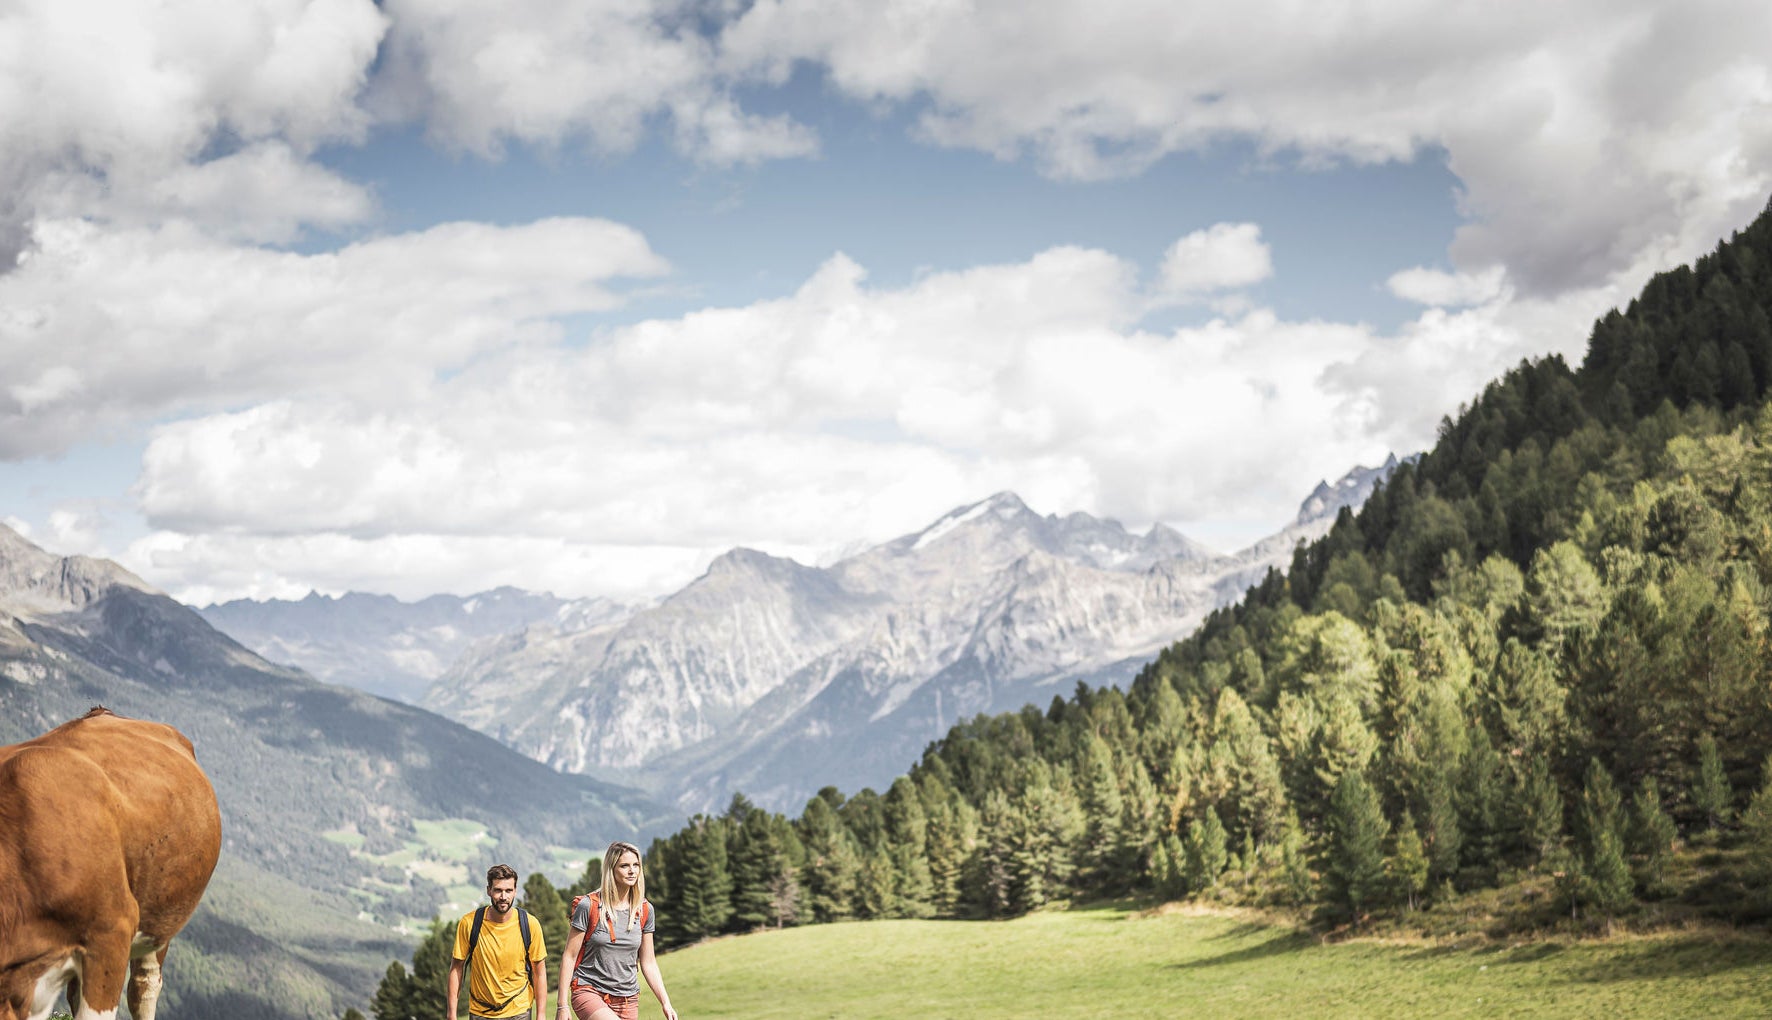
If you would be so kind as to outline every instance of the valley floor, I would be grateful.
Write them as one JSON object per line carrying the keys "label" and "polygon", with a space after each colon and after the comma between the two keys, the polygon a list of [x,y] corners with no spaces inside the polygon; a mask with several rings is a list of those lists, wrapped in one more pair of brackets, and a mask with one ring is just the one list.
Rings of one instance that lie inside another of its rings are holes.
{"label": "valley floor", "polygon": [[[1234,915],[1097,909],[1047,912],[1004,922],[886,921],[812,926],[717,940],[665,955],[660,960],[675,1006],[687,1019],[782,1018],[1017,1020],[1045,1015],[1073,1020],[1127,1016],[1271,1018],[1409,1016],[1460,1017],[1764,1017],[1772,1007],[1772,939],[1758,931],[1711,930],[1586,940],[1546,939],[1506,946],[1359,939],[1326,944],[1315,935]],[[643,991],[641,1017],[658,1017],[656,1003]]]}

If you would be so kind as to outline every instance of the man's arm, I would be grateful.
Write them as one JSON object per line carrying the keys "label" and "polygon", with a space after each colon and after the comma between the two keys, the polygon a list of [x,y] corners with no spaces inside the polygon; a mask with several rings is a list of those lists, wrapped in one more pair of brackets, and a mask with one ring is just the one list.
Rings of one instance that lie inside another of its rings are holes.
{"label": "man's arm", "polygon": [[464,961],[452,958],[446,981],[446,1017],[452,1020],[458,1016],[458,996]]}
{"label": "man's arm", "polygon": [[531,987],[535,997],[532,1006],[532,1013],[534,1020],[546,1020],[545,1007],[548,996],[545,957],[531,961],[530,970]]}

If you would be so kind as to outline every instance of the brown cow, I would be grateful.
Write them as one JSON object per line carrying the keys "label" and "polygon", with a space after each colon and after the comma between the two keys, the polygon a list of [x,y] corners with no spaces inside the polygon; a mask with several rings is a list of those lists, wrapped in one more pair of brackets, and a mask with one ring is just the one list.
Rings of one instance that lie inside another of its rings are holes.
{"label": "brown cow", "polygon": [[153,1020],[167,946],[195,910],[219,857],[221,829],[216,798],[187,738],[167,725],[121,718],[100,707],[35,739],[0,748],[0,1020],[43,1020],[64,988],[77,1020],[114,1020],[127,979],[130,1012],[138,1020]]}

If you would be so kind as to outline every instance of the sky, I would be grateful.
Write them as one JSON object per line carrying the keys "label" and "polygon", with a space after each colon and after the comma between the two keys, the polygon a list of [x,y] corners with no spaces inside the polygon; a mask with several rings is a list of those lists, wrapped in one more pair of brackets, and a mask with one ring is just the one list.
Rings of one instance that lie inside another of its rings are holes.
{"label": "sky", "polygon": [[1660,271],[1702,255],[1765,208],[1772,183],[1772,7],[1761,0],[1507,2],[1024,0],[317,0],[0,0],[0,520],[55,553],[108,556],[190,604],[359,590],[416,598],[504,586],[638,601],[674,591],[734,545],[818,563],[925,526],[949,510],[1009,489],[1041,513],[1089,512],[1141,529],[1161,521],[1226,552],[1279,529],[1317,482],[1429,446],[1440,421],[1522,357],[1581,357],[1591,322]]}

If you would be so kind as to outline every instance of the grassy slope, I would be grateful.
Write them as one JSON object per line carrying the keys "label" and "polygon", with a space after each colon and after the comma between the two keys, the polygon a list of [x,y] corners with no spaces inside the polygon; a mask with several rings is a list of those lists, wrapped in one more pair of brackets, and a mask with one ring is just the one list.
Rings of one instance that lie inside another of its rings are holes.
{"label": "grassy slope", "polygon": [[[909,1016],[994,1020],[1049,1015],[1071,1018],[1192,1015],[1261,1018],[1408,1016],[1471,1017],[1659,1017],[1703,1014],[1708,1018],[1764,1016],[1772,999],[1772,938],[1741,932],[1685,933],[1477,948],[1363,941],[1325,945],[1312,935],[1228,916],[1095,910],[1041,913],[1008,922],[889,921],[805,927],[716,941],[665,955],[660,963],[675,1004],[686,1017],[897,1019]],[[642,992],[642,1018],[660,1015],[648,992]]]}

